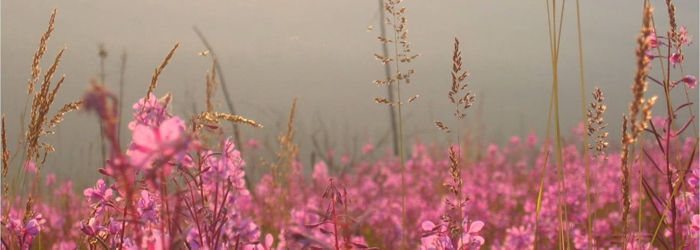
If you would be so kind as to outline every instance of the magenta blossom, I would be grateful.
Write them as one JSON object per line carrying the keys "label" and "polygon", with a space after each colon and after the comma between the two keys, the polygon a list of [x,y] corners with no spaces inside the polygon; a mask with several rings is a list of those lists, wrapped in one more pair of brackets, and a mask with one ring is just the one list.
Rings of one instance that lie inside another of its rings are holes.
{"label": "magenta blossom", "polygon": [[182,135],[185,129],[184,122],[178,117],[174,117],[165,121],[157,127],[153,127],[141,124],[135,126],[132,139],[132,143],[127,151],[127,155],[131,156],[131,163],[139,169],[152,169],[151,165],[156,159],[167,160],[183,152],[188,146],[190,139]]}
{"label": "magenta blossom", "polygon": [[697,85],[697,81],[696,77],[691,75],[688,75],[681,79],[681,81],[685,83],[687,87],[692,89],[696,87]]}
{"label": "magenta blossom", "polygon": [[170,113],[168,112],[167,107],[171,98],[171,94],[167,94],[163,97],[161,99],[157,99],[153,94],[149,94],[148,100],[141,98],[138,103],[134,104],[132,108],[134,109],[134,121],[130,122],[128,126],[132,131],[140,124],[143,125],[157,126],[170,117]]}
{"label": "magenta blossom", "polygon": [[467,217],[465,217],[462,223],[462,228],[463,226],[464,231],[459,241],[459,249],[479,249],[484,244],[485,240],[483,237],[479,236],[479,234],[484,226],[484,222],[480,221],[475,221],[469,222]]}
{"label": "magenta blossom", "polygon": [[36,174],[38,171],[36,164],[32,161],[26,161],[25,163],[25,167],[26,171],[32,173]]}
{"label": "magenta blossom", "polygon": [[692,42],[692,36],[689,36],[689,34],[685,26],[681,26],[679,33],[678,32],[679,37],[679,41],[681,44],[682,45],[690,45]]}
{"label": "magenta blossom", "polygon": [[371,143],[368,143],[364,145],[362,150],[363,154],[367,154],[373,152],[375,148],[374,147]]}
{"label": "magenta blossom", "polygon": [[88,188],[84,190],[83,195],[87,198],[89,202],[100,203],[95,213],[100,214],[103,212],[106,205],[110,200],[113,194],[113,190],[109,187],[107,185],[103,179],[99,179],[96,183],[95,188]]}
{"label": "magenta blossom", "polygon": [[674,53],[669,57],[669,60],[675,68],[676,64],[682,64],[684,60],[684,58],[683,54],[679,51],[678,51]]}
{"label": "magenta blossom", "polygon": [[92,237],[97,237],[98,233],[106,229],[104,227],[100,225],[99,221],[97,221],[94,217],[89,219],[87,223],[85,223],[81,224],[80,230],[85,234]]}
{"label": "magenta blossom", "polygon": [[700,215],[698,214],[696,214],[691,217],[691,228],[692,236],[695,238],[697,238],[699,233],[700,233]]}

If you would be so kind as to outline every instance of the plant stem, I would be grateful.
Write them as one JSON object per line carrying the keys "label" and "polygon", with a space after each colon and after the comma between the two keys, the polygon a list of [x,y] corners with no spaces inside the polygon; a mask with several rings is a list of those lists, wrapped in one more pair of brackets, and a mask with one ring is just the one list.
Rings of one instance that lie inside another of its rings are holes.
{"label": "plant stem", "polygon": [[[389,106],[388,108],[390,116],[391,129],[392,133],[393,151],[394,156],[398,155],[399,151],[399,145],[397,131],[397,126],[396,115],[393,107]],[[381,37],[386,37],[386,27],[381,23],[385,21],[384,4],[384,0],[379,0],[380,14],[380,29]],[[388,102],[394,102],[394,98],[392,89],[391,85],[387,84],[388,98]],[[384,58],[389,58],[388,43],[382,43],[382,48]],[[385,75],[388,80],[391,76],[390,64],[384,64]]]}
{"label": "plant stem", "polygon": [[[593,244],[592,239],[592,232],[594,212],[592,211],[591,200],[591,190],[590,167],[590,160],[588,148],[588,133],[583,132],[584,141],[583,142],[583,153],[585,164],[585,173],[586,195],[587,225],[587,239],[588,249],[592,249]],[[581,93],[582,111],[582,121],[585,124],[587,118],[586,114],[585,87],[584,69],[582,39],[579,0],[576,0],[577,27],[578,35],[579,60]]]}

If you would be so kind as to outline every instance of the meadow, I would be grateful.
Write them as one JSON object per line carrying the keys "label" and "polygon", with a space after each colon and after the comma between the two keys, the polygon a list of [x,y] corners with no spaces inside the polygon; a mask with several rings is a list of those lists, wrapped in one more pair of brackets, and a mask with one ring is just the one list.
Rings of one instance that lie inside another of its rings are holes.
{"label": "meadow", "polygon": [[[303,166],[297,135],[297,101],[291,101],[280,133],[274,140],[246,137],[244,127],[264,130],[268,127],[250,118],[256,114],[237,113],[222,78],[219,59],[203,34],[196,32],[207,49],[198,53],[211,64],[207,72],[191,72],[207,76],[201,85],[206,94],[193,115],[175,115],[176,103],[161,79],[181,44],[175,43],[153,71],[151,82],[143,82],[141,98],[135,103],[122,104],[123,89],[111,89],[105,83],[104,71],[93,79],[79,101],[55,103],[66,76],[58,77],[64,49],[48,50],[60,9],[54,10],[33,57],[24,106],[20,117],[2,117],[2,225],[0,249],[233,249],[237,250],[304,249],[418,249],[422,250],[511,249],[700,249],[700,168],[698,158],[697,100],[692,99],[698,76],[684,74],[684,61],[699,59],[697,54],[683,53],[693,43],[691,31],[676,23],[674,2],[644,2],[634,46],[628,49],[637,59],[628,63],[637,71],[629,77],[624,115],[608,113],[606,85],[586,90],[580,21],[577,28],[580,77],[580,101],[560,97],[560,59],[563,2],[547,1],[549,36],[551,58],[551,92],[544,135],[510,136],[505,144],[485,142],[479,130],[466,124],[479,117],[474,110],[480,97],[473,90],[469,68],[463,64],[463,45],[458,37],[444,47],[451,50],[449,81],[439,90],[453,109],[434,111],[450,114],[451,119],[430,121],[449,139],[447,143],[412,141],[406,134],[408,107],[422,105],[420,93],[411,93],[415,71],[412,62],[422,58],[412,49],[408,30],[411,10],[400,0],[386,0],[381,14],[384,25],[375,50],[366,52],[384,72],[366,86],[377,85],[376,108],[388,111],[391,123],[375,122],[389,131],[383,143],[368,142],[356,147],[357,152],[341,152],[329,147],[311,157],[311,166]],[[66,119],[79,112],[92,116],[101,133],[99,155],[89,155],[100,161],[99,178],[88,180],[77,178],[60,179],[44,168],[47,160],[69,149],[53,147],[49,142]],[[563,127],[562,103],[580,105],[575,127]],[[6,123],[21,123],[21,134],[7,133]],[[76,190],[76,182],[89,183],[89,188]],[[611,120],[622,121],[621,127],[607,126]],[[656,30],[661,22],[667,23],[669,30]],[[658,18],[658,12],[667,13],[668,20]],[[48,59],[50,67],[42,69],[41,64]],[[122,113],[133,114],[122,122]]]}

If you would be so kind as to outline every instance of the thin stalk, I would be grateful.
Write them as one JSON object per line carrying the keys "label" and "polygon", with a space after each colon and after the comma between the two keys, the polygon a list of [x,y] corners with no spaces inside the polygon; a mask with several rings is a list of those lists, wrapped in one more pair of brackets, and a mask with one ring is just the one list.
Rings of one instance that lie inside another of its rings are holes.
{"label": "thin stalk", "polygon": [[[124,103],[123,99],[124,93],[124,82],[125,70],[127,58],[127,53],[125,49],[121,57],[120,77],[119,82],[119,95],[118,97],[120,101],[120,103]],[[117,134],[117,138],[120,138],[121,133],[122,115],[123,106],[120,106],[118,112],[118,121]]]}
{"label": "thin stalk", "polygon": [[[397,79],[397,96],[399,135],[399,154],[401,170],[401,207],[402,229],[402,249],[406,249],[407,245],[406,232],[407,227],[406,222],[405,199],[406,194],[405,185],[405,163],[404,158],[403,135],[402,110],[401,84],[401,79]],[[394,41],[396,72],[400,72],[399,62],[398,41],[398,34],[395,27],[394,30]],[[394,27],[398,21],[395,12],[393,15],[393,21]]]}
{"label": "thin stalk", "polygon": [[[107,53],[103,43],[102,42],[99,46],[100,67],[100,84],[104,85],[106,76],[105,69],[105,63],[107,55]],[[103,165],[107,159],[106,154],[106,149],[105,134],[104,127],[100,125],[100,142],[101,148],[102,162],[98,164],[101,168],[102,163]]]}
{"label": "thin stalk", "polygon": [[[390,117],[393,147],[393,152],[394,156],[398,155],[399,151],[399,147],[397,131],[397,126],[396,115],[393,106],[388,106]],[[386,27],[382,23],[385,19],[385,12],[383,11],[384,5],[384,0],[379,0],[380,24],[380,29],[381,37],[386,37]],[[388,97],[388,101],[393,103],[394,99],[393,92],[390,84],[387,84]],[[388,43],[382,43],[382,51],[385,58],[389,58]],[[388,80],[391,76],[390,64],[386,63],[388,64],[384,64],[385,75]]]}
{"label": "thin stalk", "polygon": [[[219,76],[223,93],[227,106],[229,110],[232,115],[236,115],[234,108],[233,103],[230,96],[227,85],[225,82],[223,72],[220,67],[217,57],[213,49],[207,40],[199,29],[195,26],[193,26],[194,31],[195,31],[200,39],[211,55],[214,61],[215,66]],[[244,148],[242,145],[241,138],[239,130],[237,123],[232,123],[235,143],[240,146],[238,150],[242,152]]]}
{"label": "thin stalk", "polygon": [[[680,171],[679,177],[672,186],[674,187],[671,193],[671,197],[675,197],[678,193],[682,185],[684,179],[688,170],[692,163],[695,158],[695,154],[698,149],[698,142],[696,139],[693,149],[692,153],[688,160],[688,162],[684,165],[686,166],[685,171]],[[666,215],[670,208],[671,204],[670,202],[667,202],[662,213],[653,235],[650,242],[649,249],[652,247],[664,222]]]}
{"label": "thin stalk", "polygon": [[550,98],[550,102],[548,114],[548,119],[545,140],[543,147],[544,158],[540,183],[537,199],[536,206],[536,216],[534,234],[534,249],[538,249],[538,238],[539,222],[539,218],[541,210],[542,202],[542,198],[544,190],[544,186],[546,175],[546,166],[549,159],[549,135],[551,131],[551,124],[553,109],[552,110],[553,105],[552,104],[554,100],[554,92],[552,91]]}
{"label": "thin stalk", "polygon": [[561,30],[563,26],[563,13],[565,1],[562,3],[559,29],[557,30],[556,22],[557,18],[556,13],[556,0],[552,1],[552,7],[551,20],[549,17],[549,0],[547,0],[548,20],[549,34],[552,65],[552,82],[553,100],[555,123],[555,142],[558,182],[559,191],[558,198],[558,213],[560,230],[559,234],[560,248],[564,249],[568,249],[569,236],[566,232],[567,230],[565,222],[568,221],[568,215],[566,203],[564,200],[565,194],[565,175],[563,167],[563,157],[562,153],[560,121],[559,115],[558,78],[558,58],[561,39]]}
{"label": "thin stalk", "polygon": [[[588,146],[588,133],[583,133],[584,140],[583,141],[583,154],[585,162],[586,201],[587,217],[587,237],[588,249],[592,249],[593,241],[592,243],[592,238],[593,216],[591,204],[591,190],[590,167],[590,160]],[[578,33],[579,64],[581,92],[582,112],[582,120],[585,124],[587,118],[586,113],[587,110],[585,94],[586,93],[585,89],[584,66],[582,41],[581,26],[580,9],[579,0],[576,0],[577,29]]]}

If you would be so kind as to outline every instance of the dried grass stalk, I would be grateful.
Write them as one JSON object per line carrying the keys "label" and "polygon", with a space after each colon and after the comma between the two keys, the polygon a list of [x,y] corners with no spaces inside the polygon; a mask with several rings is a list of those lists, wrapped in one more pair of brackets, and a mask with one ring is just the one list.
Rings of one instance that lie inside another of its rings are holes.
{"label": "dried grass stalk", "polygon": [[262,128],[263,126],[257,123],[253,120],[247,119],[241,116],[215,112],[203,112],[194,118],[207,123],[220,124],[221,120],[225,120],[234,123],[242,123],[250,125],[257,128]]}
{"label": "dried grass stalk", "polygon": [[216,86],[216,78],[215,80],[216,72],[216,62],[214,61],[213,60],[211,73],[207,73],[207,77],[206,82],[207,82],[206,89],[206,95],[205,99],[207,107],[207,112],[212,112],[214,108],[213,104],[212,103],[212,98],[215,92]]}
{"label": "dried grass stalk", "polygon": [[679,49],[681,48],[681,43],[679,35],[677,31],[677,26],[675,13],[676,11],[675,5],[673,4],[671,0],[666,0],[667,9],[669,18],[670,32],[670,39],[674,42],[674,46]]}
{"label": "dried grass stalk", "polygon": [[9,161],[10,153],[7,146],[6,124],[5,123],[5,116],[3,113],[2,118],[2,131],[1,135],[2,147],[2,175],[3,181],[6,177],[9,169]]}
{"label": "dried grass stalk", "polygon": [[385,98],[375,98],[375,102],[377,103],[381,103],[386,104],[390,106],[395,106],[396,104],[392,102]]}
{"label": "dried grass stalk", "polygon": [[636,120],[644,101],[643,98],[647,88],[647,84],[646,80],[648,73],[648,64],[650,63],[650,59],[646,54],[650,47],[650,43],[649,38],[653,30],[651,23],[653,8],[650,6],[646,6],[644,10],[643,26],[641,30],[641,35],[637,38],[638,47],[636,51],[637,61],[637,71],[634,78],[634,83],[632,87],[632,92],[634,96],[634,100],[630,105],[629,121],[632,128],[632,142],[634,142],[639,134],[643,129],[643,123]]}
{"label": "dried grass stalk", "polygon": [[626,239],[629,225],[628,216],[631,209],[630,186],[630,179],[629,177],[630,173],[628,165],[629,151],[629,147],[632,143],[632,139],[630,133],[629,135],[627,129],[628,123],[628,119],[626,115],[623,115],[622,136],[621,166],[622,178],[621,182],[622,188],[622,202],[623,200],[622,217],[623,228],[622,237],[623,237],[622,242],[627,242]]}
{"label": "dried grass stalk", "polygon": [[[645,102],[643,97],[647,87],[646,79],[648,74],[648,66],[650,59],[646,54],[650,46],[649,38],[653,30],[651,23],[653,8],[647,4],[644,9],[643,18],[643,24],[640,35],[637,40],[638,46],[636,51],[637,61],[637,70],[632,87],[633,101],[629,106],[629,122],[627,116],[623,116],[622,150],[621,155],[622,187],[623,209],[622,213],[623,233],[622,231],[623,242],[628,242],[626,241],[629,225],[628,216],[631,209],[629,166],[629,154],[630,146],[636,142],[638,136],[645,127],[646,118],[641,119],[641,121],[637,121],[637,117]],[[630,128],[630,132],[627,131],[628,121]]]}
{"label": "dried grass stalk", "polygon": [[67,113],[74,110],[79,110],[81,105],[83,104],[83,100],[78,100],[80,101],[76,101],[70,102],[64,105],[64,107],[59,110],[55,116],[54,114],[54,116],[49,123],[48,127],[51,128],[55,127],[56,125],[62,121],[63,121],[63,116]]}
{"label": "dried grass stalk", "polygon": [[56,94],[65,79],[65,75],[60,79],[52,91],[49,91],[52,77],[58,66],[62,55],[66,48],[65,45],[57,55],[54,62],[44,76],[44,80],[41,85],[39,92],[35,93],[31,109],[31,120],[29,126],[29,130],[27,133],[27,150],[30,161],[33,157],[35,159],[39,157],[38,150],[40,134],[43,134],[43,126],[45,123],[48,111],[54,100]]}
{"label": "dried grass stalk", "polygon": [[604,124],[604,118],[603,116],[607,108],[607,106],[603,104],[604,98],[602,91],[598,86],[592,94],[594,98],[594,101],[590,103],[590,109],[587,110],[587,136],[595,136],[595,146],[591,144],[587,144],[589,149],[596,149],[596,154],[592,157],[597,158],[606,154],[602,151],[608,147],[609,143],[605,140],[608,136],[610,134],[606,132],[602,132],[607,126],[609,124]]}
{"label": "dried grass stalk", "polygon": [[166,57],[162,63],[157,69],[156,67],[154,74],[153,73],[151,84],[150,84],[144,100],[148,101],[150,94],[154,91],[157,86],[159,76],[167,65],[179,45],[179,42],[177,42]]}
{"label": "dried grass stalk", "polygon": [[54,29],[55,16],[56,16],[57,11],[55,8],[52,13],[50,18],[48,27],[45,33],[41,36],[39,47],[37,51],[35,52],[31,66],[31,77],[28,82],[28,90],[27,94],[33,93],[35,84],[38,80],[41,73],[41,69],[39,65],[42,58],[47,48],[47,42],[50,37],[51,33]]}

